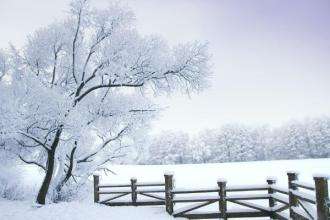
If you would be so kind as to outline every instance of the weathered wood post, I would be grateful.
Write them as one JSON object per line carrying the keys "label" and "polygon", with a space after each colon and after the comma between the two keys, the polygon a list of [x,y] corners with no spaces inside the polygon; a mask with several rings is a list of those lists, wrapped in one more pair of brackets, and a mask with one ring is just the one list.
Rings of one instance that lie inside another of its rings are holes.
{"label": "weathered wood post", "polygon": [[222,219],[226,220],[227,218],[227,213],[226,215],[227,209],[226,191],[226,180],[222,179],[219,179],[217,183],[219,187],[219,196],[220,198],[219,203],[220,219]]}
{"label": "weathered wood post", "polygon": [[329,203],[328,183],[327,177],[323,176],[314,176],[315,188],[316,197],[317,215],[317,219],[320,220],[325,220],[330,218],[328,203]]}
{"label": "weathered wood post", "polygon": [[294,195],[292,191],[298,189],[297,186],[294,185],[293,182],[294,181],[298,180],[298,173],[289,171],[291,172],[287,172],[288,178],[289,197],[289,206],[290,216],[291,218],[295,218],[295,216],[292,208],[298,206],[298,199]]}
{"label": "weathered wood post", "polygon": [[[268,193],[270,197],[269,198],[269,207],[272,208],[275,206],[275,201],[273,197],[272,196],[272,195],[274,192],[273,188],[272,190],[273,185],[277,184],[276,183],[276,179],[272,178],[269,178],[265,181],[267,181],[268,187]],[[271,219],[274,219],[273,215],[273,211],[271,211]]]}
{"label": "weathered wood post", "polygon": [[172,191],[173,187],[173,174],[171,173],[166,173],[164,174],[165,182],[165,202],[166,210],[171,216],[173,212],[173,195]]}
{"label": "weathered wood post", "polygon": [[97,175],[93,175],[94,191],[94,202],[97,203],[98,203],[100,199],[99,196],[99,176]]}
{"label": "weathered wood post", "polygon": [[129,180],[131,181],[131,192],[132,190],[131,195],[133,205],[136,205],[137,198],[137,194],[136,189],[137,191],[137,184],[136,186],[137,180],[137,179],[133,177]]}

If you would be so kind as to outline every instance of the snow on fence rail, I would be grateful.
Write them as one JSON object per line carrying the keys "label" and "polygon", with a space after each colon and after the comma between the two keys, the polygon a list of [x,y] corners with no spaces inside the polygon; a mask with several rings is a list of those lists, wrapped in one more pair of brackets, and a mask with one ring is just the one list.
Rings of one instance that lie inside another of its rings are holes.
{"label": "snow on fence rail", "polygon": [[[138,183],[136,178],[132,178],[129,184],[112,184],[104,185],[99,183],[99,176],[94,175],[94,202],[112,206],[127,206],[131,205],[135,206],[146,205],[165,205],[167,212],[175,217],[183,217],[191,219],[217,219],[263,217],[269,217],[273,219],[307,219],[326,220],[330,219],[329,209],[330,203],[328,191],[328,177],[320,176],[314,176],[314,184],[305,183],[298,180],[298,174],[294,172],[288,172],[288,189],[282,188],[276,185],[276,180],[268,178],[265,185],[239,186],[227,186],[226,180],[218,180],[217,187],[194,189],[186,189],[174,188],[173,179],[173,174],[164,174],[164,182],[148,183]],[[200,211],[200,208],[218,203],[218,211]],[[190,203],[180,208],[173,207],[179,203],[183,204]],[[123,198],[129,196],[131,198],[122,201],[118,201],[119,198]],[[232,204],[244,208],[237,208],[231,209]],[[191,196],[191,194],[199,194],[200,196]],[[99,199],[102,197],[111,195],[110,197]],[[261,203],[257,201],[265,201]]]}

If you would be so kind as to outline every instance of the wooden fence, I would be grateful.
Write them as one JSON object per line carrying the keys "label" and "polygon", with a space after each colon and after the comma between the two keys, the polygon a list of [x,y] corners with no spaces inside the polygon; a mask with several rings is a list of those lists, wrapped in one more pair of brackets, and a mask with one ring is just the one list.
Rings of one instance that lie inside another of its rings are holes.
{"label": "wooden fence", "polygon": [[[153,182],[145,183],[137,183],[137,178],[131,178],[130,184],[113,184],[105,185],[99,184],[99,176],[94,175],[94,202],[103,204],[111,206],[131,206],[154,205],[165,205],[165,197],[157,194],[161,193],[164,194],[166,189],[164,189],[165,183],[151,183]],[[122,201],[118,201],[118,199],[130,195],[130,200]],[[140,201],[137,199],[139,195],[149,198],[153,198],[148,200],[144,199]],[[111,195],[110,197],[102,200],[99,198],[103,195]],[[161,187],[163,188],[143,189],[146,187]]]}
{"label": "wooden fence", "polygon": [[[184,217],[190,219],[216,219],[266,217],[273,219],[305,219],[330,220],[329,210],[330,204],[328,190],[328,177],[320,176],[314,176],[314,184],[305,183],[298,180],[298,174],[294,172],[288,172],[288,189],[277,186],[275,179],[267,179],[266,183],[262,185],[240,186],[227,186],[226,180],[218,180],[217,187],[200,189],[182,189],[174,188],[173,179],[173,175],[169,174],[164,174],[164,182],[154,183],[140,183],[134,178],[131,179],[130,184],[103,185],[99,183],[99,176],[94,175],[94,202],[112,206],[165,205],[167,212],[175,217]],[[213,204],[217,204],[217,211],[202,211],[201,208]],[[175,204],[185,204],[180,208],[176,208]],[[129,196],[129,199],[118,201],[119,198],[123,198]],[[101,198],[107,195],[111,197]],[[191,196],[191,194],[197,195],[199,196]]]}

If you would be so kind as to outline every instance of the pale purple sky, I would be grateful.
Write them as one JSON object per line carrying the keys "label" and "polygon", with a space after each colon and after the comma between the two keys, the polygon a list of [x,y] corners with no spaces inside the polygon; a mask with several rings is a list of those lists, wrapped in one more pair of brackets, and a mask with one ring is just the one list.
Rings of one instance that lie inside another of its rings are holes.
{"label": "pale purple sky", "polygon": [[[330,0],[322,0],[191,0],[127,0],[128,4],[135,10],[140,31],[147,34],[156,33],[169,40],[170,44],[194,40],[203,40],[209,42],[212,55],[213,70],[212,87],[197,95],[193,95],[191,99],[177,94],[171,98],[160,98],[160,102],[169,107],[154,124],[153,131],[158,132],[165,129],[181,130],[194,133],[202,129],[218,127],[227,122],[239,122],[247,124],[264,123],[278,125],[290,119],[299,119],[310,116],[317,116],[330,113]],[[27,34],[31,32],[36,28],[49,23],[55,19],[61,19],[65,14],[69,0],[31,0],[27,1],[17,0],[0,0],[0,47],[5,47],[9,41],[17,45],[22,45]],[[93,0],[99,6],[106,4],[107,0]]]}

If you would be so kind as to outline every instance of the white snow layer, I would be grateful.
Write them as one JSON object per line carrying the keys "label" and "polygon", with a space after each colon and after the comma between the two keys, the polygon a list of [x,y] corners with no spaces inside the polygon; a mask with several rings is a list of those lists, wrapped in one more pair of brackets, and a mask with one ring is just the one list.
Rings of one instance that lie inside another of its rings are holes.
{"label": "white snow layer", "polygon": [[52,204],[41,207],[34,206],[27,202],[7,201],[0,201],[0,220],[21,220],[25,219],[28,220],[104,220],[108,219],[117,220],[167,220],[172,220],[175,219],[167,214],[163,206],[153,207],[112,207],[86,202],[76,202]]}

